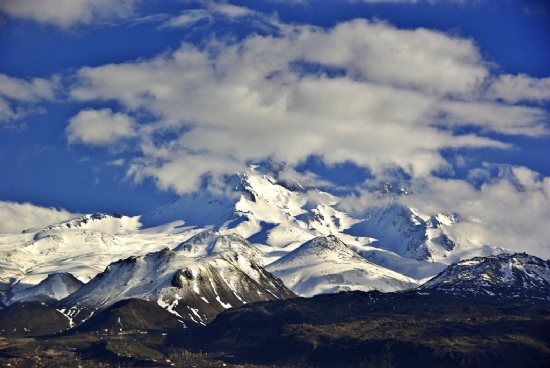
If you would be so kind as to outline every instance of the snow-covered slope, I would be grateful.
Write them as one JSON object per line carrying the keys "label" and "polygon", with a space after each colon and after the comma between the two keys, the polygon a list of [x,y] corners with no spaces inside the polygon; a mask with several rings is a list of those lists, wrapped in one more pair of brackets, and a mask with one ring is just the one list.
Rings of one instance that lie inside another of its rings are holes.
{"label": "snow-covered slope", "polygon": [[7,236],[0,238],[0,277],[13,280],[12,286],[18,291],[37,284],[44,279],[51,273],[69,272],[84,282],[99,272],[113,260],[113,255],[118,254],[124,250],[124,244],[114,236],[100,231],[88,229],[65,229],[63,230],[45,230],[34,233]]}
{"label": "snow-covered slope", "polygon": [[252,168],[250,171],[236,174],[226,178],[223,188],[205,189],[192,195],[184,196],[171,204],[160,208],[146,216],[142,216],[141,221],[147,226],[180,220],[184,221],[186,225],[200,227],[210,226],[215,230],[229,230],[246,238],[253,237],[260,243],[275,247],[295,246],[318,235],[328,235],[342,231],[358,221],[333,208],[339,199],[329,194],[313,189],[307,191],[303,189],[292,191],[280,183],[272,176]]}
{"label": "snow-covered slope", "polygon": [[239,235],[230,233],[224,235],[208,229],[194,236],[179,245],[173,250],[189,257],[203,257],[226,252],[231,251],[252,260],[260,265],[264,264],[265,253]]}
{"label": "snow-covered slope", "polygon": [[521,253],[483,257],[476,257],[468,260],[464,260],[450,266],[444,271],[423,285],[423,289],[436,289],[460,295],[493,295],[506,298],[515,297],[536,297],[550,300],[550,261],[545,261],[537,257]]}
{"label": "snow-covered slope", "polygon": [[423,261],[400,256],[393,252],[369,245],[365,246],[355,245],[348,245],[349,248],[365,259],[377,265],[391,270],[398,273],[415,279],[422,283],[428,280],[448,267],[445,263],[433,261]]}
{"label": "snow-covered slope", "polygon": [[418,286],[417,282],[413,279],[376,265],[368,261],[355,253],[336,237],[331,235],[327,237],[317,237],[305,243],[295,250],[268,266],[267,270],[283,280],[288,287],[301,296],[311,296],[322,293],[333,293],[341,291],[358,290],[368,291],[374,289],[382,291],[393,291],[409,289]]}
{"label": "snow-covered slope", "polygon": [[61,300],[81,288],[84,284],[69,273],[55,273],[49,275],[46,279],[42,281],[37,285],[26,289],[14,295],[5,302],[6,305],[10,305],[14,303],[23,302],[30,302],[35,301],[39,302],[52,303]]}
{"label": "snow-covered slope", "polygon": [[111,234],[116,234],[132,232],[140,228],[143,225],[139,222],[140,216],[130,217],[117,213],[111,214],[97,213],[80,216],[66,221],[50,225],[44,228],[33,228],[22,231],[24,233],[33,233],[51,230],[76,229],[88,229],[95,230]]}
{"label": "snow-covered slope", "polygon": [[72,308],[77,309],[84,308],[93,310],[105,308],[120,300],[135,298],[156,302],[162,307],[186,320],[204,324],[208,322],[218,313],[224,309],[245,304],[249,302],[292,297],[294,294],[284,286],[282,282],[271,275],[253,261],[243,256],[230,251],[201,258],[192,258],[167,249],[139,257],[131,257],[111,264],[103,273],[99,274],[90,282],[60,302],[60,306],[67,309]]}
{"label": "snow-covered slope", "polygon": [[4,291],[10,290],[15,294],[39,283],[52,273],[70,273],[83,282],[87,282],[104,270],[106,266],[118,259],[134,255],[138,256],[167,247],[172,248],[196,234],[199,230],[178,229],[161,227],[141,230],[135,230],[135,221],[126,219],[128,227],[121,223],[117,223],[118,218],[110,216],[100,216],[96,214],[82,217],[59,224],[54,224],[46,228],[29,230],[22,234],[14,234],[0,235],[0,285]]}
{"label": "snow-covered slope", "polygon": [[455,231],[455,225],[462,221],[457,214],[424,214],[413,208],[393,202],[385,206],[368,209],[365,219],[355,224],[344,232],[353,236],[368,236],[376,239],[371,246],[389,251],[402,257],[421,261],[438,262],[449,265],[462,259],[480,256],[496,255],[505,252],[504,249],[481,244],[465,237],[459,232]]}

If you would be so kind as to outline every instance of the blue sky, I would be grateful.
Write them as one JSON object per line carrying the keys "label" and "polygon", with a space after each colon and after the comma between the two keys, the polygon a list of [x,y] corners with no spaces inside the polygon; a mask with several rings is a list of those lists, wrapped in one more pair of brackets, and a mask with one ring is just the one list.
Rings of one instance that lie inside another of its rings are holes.
{"label": "blue sky", "polygon": [[44,221],[71,213],[118,212],[133,215],[145,213],[199,187],[206,177],[213,179],[268,160],[286,163],[318,187],[351,197],[355,203],[368,205],[370,190],[385,182],[404,185],[418,192],[408,203],[432,211],[452,211],[482,222],[495,231],[505,228],[518,240],[530,235],[532,244],[540,244],[549,233],[532,230],[544,226],[550,215],[550,6],[543,0],[323,1],[182,1],[94,0],[41,2],[2,0],[0,10],[0,217],[28,215],[30,205],[43,207]]}

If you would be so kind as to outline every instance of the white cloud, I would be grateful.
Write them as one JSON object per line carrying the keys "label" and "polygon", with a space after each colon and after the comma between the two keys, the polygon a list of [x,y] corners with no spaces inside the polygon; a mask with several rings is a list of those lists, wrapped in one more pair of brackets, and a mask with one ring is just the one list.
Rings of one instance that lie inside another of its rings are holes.
{"label": "white cloud", "polygon": [[334,184],[326,180],[324,180],[317,175],[308,171],[304,173],[300,173],[290,168],[286,168],[283,170],[278,172],[277,176],[277,180],[280,182],[286,183],[287,185],[291,185],[295,182],[297,182],[304,187],[309,188],[307,187],[327,188],[334,187]]}
{"label": "white cloud", "polygon": [[14,17],[31,19],[40,23],[52,24],[65,28],[69,28],[79,24],[90,24],[95,21],[106,21],[119,18],[127,18],[133,14],[135,4],[136,0],[43,0],[39,1],[33,0],[4,0],[0,2],[0,11],[4,12]]}
{"label": "white cloud", "polygon": [[[245,165],[225,156],[217,156],[213,154],[193,154],[180,149],[153,149],[150,151],[146,151],[146,157],[135,160],[130,169],[129,174],[139,181],[147,177],[153,177],[159,188],[166,190],[172,190],[179,193],[183,193],[195,191],[200,185],[202,176],[206,174],[211,174],[215,179],[224,174],[243,170]],[[170,159],[165,159],[167,153]]]}
{"label": "white cloud", "polygon": [[338,209],[343,211],[357,215],[365,215],[365,212],[372,208],[383,207],[388,206],[391,202],[391,197],[383,197],[369,190],[359,189],[357,194],[352,194],[346,197],[342,197],[342,198],[338,204]]}
{"label": "white cloud", "polygon": [[[133,162],[130,174],[136,178],[153,177],[161,188],[171,188],[180,193],[196,189],[202,174],[229,172],[244,167],[247,162],[269,159],[294,165],[313,155],[319,156],[328,164],[351,162],[370,169],[377,178],[382,178],[387,170],[399,169],[415,178],[429,177],[433,171],[449,167],[440,153],[445,148],[478,147],[509,148],[507,144],[474,133],[457,135],[453,132],[460,126],[478,126],[481,131],[510,134],[537,135],[547,133],[547,114],[541,109],[485,101],[480,97],[490,73],[473,42],[424,29],[400,30],[385,23],[354,20],[329,29],[306,26],[281,25],[278,37],[254,35],[231,45],[215,40],[202,50],[187,43],[171,54],[162,54],[154,59],[78,70],[78,83],[71,88],[71,97],[83,101],[116,100],[130,112],[147,111],[159,120],[139,129],[138,136],[143,157]],[[157,139],[155,133],[167,131],[177,134],[177,138],[167,141]]]}
{"label": "white cloud", "polygon": [[254,14],[254,12],[247,8],[233,5],[229,4],[217,3],[210,3],[208,7],[213,11],[224,15],[230,17],[236,18]]}
{"label": "white cloud", "polygon": [[468,126],[478,126],[486,130],[511,135],[541,136],[549,133],[548,126],[548,114],[545,110],[537,108],[522,106],[511,106],[490,102],[482,102],[446,101],[439,104],[439,113],[444,113],[441,123],[451,127]]}
{"label": "white cloud", "polygon": [[0,74],[0,124],[5,123],[19,119],[31,110],[36,103],[42,100],[51,100],[55,98],[55,91],[58,86],[58,82],[56,76],[50,80],[39,78],[35,78],[29,81],[24,80],[8,76],[4,74]]}
{"label": "white cloud", "polygon": [[18,234],[27,229],[46,226],[76,217],[79,214],[73,214],[62,209],[58,209],[41,207],[26,203],[22,204],[8,201],[0,201],[0,234]]}
{"label": "white cloud", "polygon": [[116,142],[121,139],[134,137],[136,135],[135,124],[132,118],[121,113],[113,113],[111,109],[106,108],[99,110],[86,110],[80,111],[77,115],[70,119],[69,123],[66,129],[66,133],[69,143],[81,143],[93,145],[108,145]]}
{"label": "white cloud", "polygon": [[207,19],[208,20],[212,20],[212,16],[207,10],[203,9],[193,9],[189,10],[183,11],[180,15],[167,20],[160,25],[159,28],[170,28],[187,27],[201,20]]}
{"label": "white cloud", "polygon": [[356,73],[356,77],[379,83],[420,90],[438,95],[469,93],[481,84],[488,74],[479,52],[471,40],[456,38],[434,31],[420,28],[415,30],[400,30],[381,22],[367,22],[363,20],[354,20],[337,25],[334,29],[326,31],[311,27],[304,27],[291,45],[297,47],[296,54],[307,60],[345,68],[350,73]]}
{"label": "white cloud", "polygon": [[54,89],[54,84],[52,81],[40,78],[36,78],[29,81],[22,80],[17,78],[10,77],[4,74],[0,74],[0,95],[10,99],[25,101],[35,101],[41,99],[53,99],[55,94]]}
{"label": "white cloud", "polygon": [[15,117],[15,113],[12,109],[8,101],[0,97],[0,123],[4,123],[14,118]]}
{"label": "white cloud", "polygon": [[516,75],[518,76],[506,75],[499,76],[492,84],[489,89],[488,95],[495,99],[502,99],[510,103],[516,103],[522,101],[538,101],[540,102],[550,100],[550,78],[533,78],[523,74]]}
{"label": "white cloud", "polygon": [[511,167],[500,172],[500,176],[485,183],[478,189],[465,181],[456,179],[442,179],[434,177],[426,178],[418,183],[416,195],[402,196],[397,199],[428,213],[457,213],[466,219],[475,219],[476,221],[462,224],[456,229],[470,239],[485,244],[507,248],[519,252],[525,252],[545,258],[550,258],[550,228],[547,223],[550,216],[550,177],[542,177],[537,173],[525,167]]}
{"label": "white cloud", "polygon": [[227,18],[240,19],[240,18],[253,15],[260,16],[259,14],[247,8],[228,4],[210,2],[206,4],[206,9],[191,9],[183,11],[177,16],[167,20],[160,25],[159,28],[169,28],[188,27],[199,21],[203,20],[214,21],[216,17],[222,16]]}
{"label": "white cloud", "polygon": [[111,166],[124,166],[126,164],[126,160],[122,158],[108,162],[107,164]]}

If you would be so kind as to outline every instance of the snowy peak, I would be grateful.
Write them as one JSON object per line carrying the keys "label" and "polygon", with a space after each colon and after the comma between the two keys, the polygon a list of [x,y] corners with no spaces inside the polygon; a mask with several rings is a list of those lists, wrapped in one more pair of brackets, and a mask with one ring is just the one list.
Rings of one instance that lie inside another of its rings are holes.
{"label": "snowy peak", "polygon": [[5,304],[8,305],[19,302],[30,302],[34,301],[39,302],[52,303],[60,300],[66,297],[81,288],[84,284],[69,273],[55,273],[50,275],[37,285],[26,289],[12,296],[7,300]]}
{"label": "snowy peak", "polygon": [[283,257],[275,263],[277,264],[281,264],[301,258],[312,257],[342,261],[367,261],[348,248],[340,239],[333,235],[327,236],[320,236],[304,243],[300,247]]}
{"label": "snowy peak", "polygon": [[229,233],[224,235],[208,229],[192,237],[179,245],[173,250],[190,257],[203,257],[226,252],[231,251],[241,255],[245,255],[256,262],[261,264],[264,253],[255,246],[238,234]]}
{"label": "snowy peak", "polygon": [[376,207],[369,210],[364,220],[353,225],[343,233],[354,236],[368,236],[374,238],[373,246],[392,252],[402,257],[414,259],[420,261],[438,262],[449,264],[471,256],[482,255],[492,255],[502,253],[503,249],[489,246],[471,241],[463,235],[461,231],[457,230],[463,222],[457,214],[449,213],[425,214],[412,207],[396,203],[392,203],[384,207]]}
{"label": "snowy peak", "polygon": [[340,239],[332,235],[318,237],[306,242],[299,247],[268,266],[266,268],[276,276],[281,278],[285,284],[298,294],[307,297],[322,293],[333,293],[341,291],[359,290],[366,291],[372,290],[391,291],[410,289],[418,286],[417,282],[413,279],[371,263],[348,248]]}
{"label": "snowy peak", "polygon": [[537,257],[521,253],[514,254],[501,254],[496,256],[480,257],[464,260],[450,266],[444,271],[423,285],[423,288],[441,290],[454,293],[469,293],[491,295],[498,295],[504,297],[511,297],[528,296],[550,299],[550,261],[545,261]]}
{"label": "snowy peak", "polygon": [[[296,217],[308,211],[301,208],[308,202],[308,192],[295,192],[289,190],[276,179],[267,173],[260,172],[258,168],[251,168],[246,172],[236,173],[225,178],[220,187],[220,182],[213,183],[193,194],[183,196],[171,204],[160,208],[146,216],[142,216],[141,220],[146,227],[150,227],[177,221],[189,228],[210,228],[217,231],[231,231],[247,238],[264,230],[264,224],[274,224],[278,226],[291,227],[309,234],[306,224]],[[326,202],[330,195],[318,195],[322,202]]]}

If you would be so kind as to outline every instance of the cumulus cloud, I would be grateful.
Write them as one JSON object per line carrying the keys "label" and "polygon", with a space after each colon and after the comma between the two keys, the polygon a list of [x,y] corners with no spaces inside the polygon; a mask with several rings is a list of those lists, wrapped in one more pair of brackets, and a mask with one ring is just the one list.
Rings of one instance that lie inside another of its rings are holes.
{"label": "cumulus cloud", "polygon": [[51,24],[65,28],[69,28],[79,24],[90,24],[96,21],[107,21],[113,19],[125,18],[132,15],[136,0],[49,0],[45,1],[25,0],[4,0],[0,2],[0,11],[7,13],[11,16],[19,18],[30,19],[40,23]]}
{"label": "cumulus cloud", "polygon": [[[492,74],[472,41],[425,29],[401,30],[383,22],[352,20],[329,29],[279,24],[278,36],[253,35],[241,41],[213,41],[201,48],[188,44],[173,52],[152,59],[80,69],[70,95],[80,101],[116,100],[128,113],[145,111],[158,119],[144,127],[122,131],[136,133],[142,156],[132,162],[130,174],[137,179],[152,177],[161,188],[170,188],[180,193],[196,189],[203,174],[214,175],[241,169],[248,163],[268,159],[294,165],[315,154],[328,164],[350,162],[369,169],[379,179],[389,170],[399,170],[414,178],[423,178],[450,165],[441,155],[443,148],[490,147],[505,149],[510,146],[486,135],[492,132],[514,135],[538,135],[548,133],[547,113],[539,108],[503,103],[481,97]],[[476,126],[481,133],[460,133],[463,126]],[[159,139],[159,132],[171,132],[172,139]],[[113,142],[110,136],[101,142]]]}
{"label": "cumulus cloud", "polygon": [[16,120],[24,116],[38,102],[42,100],[52,100],[55,96],[55,91],[58,85],[58,81],[55,77],[50,80],[39,78],[35,78],[29,81],[8,76],[4,74],[0,74],[0,124]]}
{"label": "cumulus cloud", "polygon": [[17,234],[26,229],[41,227],[67,220],[78,216],[78,214],[74,214],[62,209],[49,208],[36,206],[29,203],[18,203],[7,201],[0,201],[0,233],[5,234]]}
{"label": "cumulus cloud", "polygon": [[125,138],[130,138],[136,136],[135,124],[132,118],[121,113],[113,113],[111,109],[106,108],[99,110],[85,110],[81,111],[75,116],[71,118],[65,132],[69,143],[82,143],[92,145],[101,145],[106,146]]}
{"label": "cumulus cloud", "polygon": [[469,93],[483,82],[488,72],[475,45],[470,40],[451,37],[442,33],[421,28],[414,30],[400,30],[381,22],[367,22],[363,20],[356,20],[340,24],[333,29],[326,31],[311,27],[302,29],[294,43],[300,50],[299,55],[310,61],[344,68],[350,73],[355,73],[354,77],[378,83],[412,89],[419,89],[426,93],[432,93],[437,95]]}

